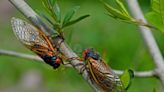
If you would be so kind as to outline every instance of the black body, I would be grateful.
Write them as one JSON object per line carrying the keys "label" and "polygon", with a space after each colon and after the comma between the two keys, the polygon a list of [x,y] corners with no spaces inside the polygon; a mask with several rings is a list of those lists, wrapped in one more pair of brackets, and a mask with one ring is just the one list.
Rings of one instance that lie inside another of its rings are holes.
{"label": "black body", "polygon": [[41,57],[46,63],[50,65],[55,69],[59,67],[60,65],[61,64],[56,62],[56,60],[60,57],[55,56],[51,56],[46,55],[42,56]]}

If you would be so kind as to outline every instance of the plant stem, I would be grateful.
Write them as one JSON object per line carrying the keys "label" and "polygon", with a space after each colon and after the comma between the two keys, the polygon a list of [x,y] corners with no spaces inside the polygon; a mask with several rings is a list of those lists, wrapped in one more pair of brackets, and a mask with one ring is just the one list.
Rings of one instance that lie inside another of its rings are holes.
{"label": "plant stem", "polygon": [[[17,52],[13,51],[5,50],[0,49],[0,55],[11,56],[20,58],[27,59],[33,61],[44,63],[42,59],[39,57],[35,55],[33,55],[22,53]],[[145,71],[137,72],[139,71],[134,71],[135,78],[136,77],[153,77],[154,75],[154,71]],[[122,70],[112,70],[118,75],[120,75],[124,72]],[[74,68],[70,65],[63,65],[68,68]]]}

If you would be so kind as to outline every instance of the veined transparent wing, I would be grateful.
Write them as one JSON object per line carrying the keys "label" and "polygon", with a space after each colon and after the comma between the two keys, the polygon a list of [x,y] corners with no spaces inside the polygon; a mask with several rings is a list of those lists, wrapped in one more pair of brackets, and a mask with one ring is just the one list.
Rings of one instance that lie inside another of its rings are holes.
{"label": "veined transparent wing", "polygon": [[43,36],[39,30],[35,27],[20,19],[16,18],[13,17],[11,20],[12,27],[13,31],[18,39],[25,45],[28,47],[32,46],[36,44],[47,48],[49,47],[47,42],[46,41],[44,37],[43,39]]}
{"label": "veined transparent wing", "polygon": [[93,78],[97,83],[98,81],[98,85],[99,85],[104,89],[108,91],[106,92],[123,92],[123,87],[119,78],[111,69],[108,65],[104,63],[104,61],[100,59],[101,60],[95,60],[91,58],[88,63],[90,64],[90,71]]}

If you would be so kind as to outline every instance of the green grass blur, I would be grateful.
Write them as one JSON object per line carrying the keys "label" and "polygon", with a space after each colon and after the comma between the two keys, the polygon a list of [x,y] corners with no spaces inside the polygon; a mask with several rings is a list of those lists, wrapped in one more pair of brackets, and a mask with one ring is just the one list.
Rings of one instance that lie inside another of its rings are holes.
{"label": "green grass blur", "polygon": [[[62,14],[65,14],[68,9],[79,4],[81,7],[76,14],[74,18],[78,16],[86,14],[90,14],[90,17],[72,26],[65,29],[65,38],[73,50],[79,55],[86,48],[92,47],[97,50],[106,61],[113,69],[117,69],[124,70],[129,68],[137,71],[152,70],[155,66],[152,61],[152,59],[148,52],[141,35],[139,31],[135,25],[125,23],[117,21],[111,18],[105,14],[105,10],[103,6],[99,0],[58,0],[61,7]],[[5,89],[18,84],[22,75],[26,72],[30,70],[36,70],[40,72],[42,76],[42,84],[47,90],[47,92],[93,92],[92,88],[87,84],[77,72],[72,69],[68,68],[61,67],[57,70],[53,70],[52,68],[47,65],[27,60],[14,57],[4,56],[0,56],[0,92],[1,92],[1,89]],[[19,52],[27,53],[30,54],[34,54],[24,47],[16,38],[13,33],[11,29],[10,20],[13,16],[20,18],[25,19],[22,14],[15,9],[11,4],[8,4],[14,12],[13,12],[7,17],[0,17],[0,20],[4,19],[0,23],[0,49],[13,50]],[[159,80],[155,78],[134,78],[128,92],[153,92],[154,87],[157,91],[155,92],[163,92],[164,89],[162,88]],[[161,50],[162,54],[164,54],[164,44],[162,40],[164,38],[164,34],[157,31],[153,31],[155,37]],[[43,11],[43,6],[42,8],[41,0],[26,0],[30,5],[34,9],[38,11]],[[150,7],[149,0],[139,0],[142,7],[145,13],[149,11]]]}

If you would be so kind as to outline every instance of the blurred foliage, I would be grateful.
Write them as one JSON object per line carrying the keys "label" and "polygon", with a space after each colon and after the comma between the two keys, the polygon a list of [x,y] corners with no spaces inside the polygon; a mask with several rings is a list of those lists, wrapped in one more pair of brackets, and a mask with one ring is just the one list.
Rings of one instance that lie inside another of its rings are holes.
{"label": "blurred foliage", "polygon": [[116,6],[115,8],[113,5],[109,4],[104,1],[101,2],[104,4],[105,8],[107,11],[107,15],[109,15],[109,16],[118,20],[126,22],[131,23],[137,24],[138,22],[131,16],[130,15],[126,8],[125,9],[124,1],[122,0],[115,0]]}
{"label": "blurred foliage", "polygon": [[[104,4],[105,8],[107,11],[107,15],[117,20],[128,23],[138,25],[144,26],[154,29],[159,29],[155,26],[153,26],[147,23],[145,23],[142,21],[138,19],[133,18],[130,14],[126,8],[124,2],[125,4],[125,0],[114,0],[116,4],[116,7],[115,7],[111,4],[107,3],[104,1],[101,2]],[[154,19],[154,16],[150,16],[153,14],[150,15],[150,13],[148,17],[149,17],[150,20],[150,18]],[[158,8],[159,10],[159,7]]]}
{"label": "blurred foliage", "polygon": [[[75,17],[85,14],[91,15],[89,18],[65,29],[70,31],[64,31],[66,40],[70,45],[72,49],[80,55],[84,48],[92,47],[99,51],[102,56],[110,66],[114,69],[119,69],[124,70],[129,68],[137,71],[150,70],[154,68],[155,66],[150,55],[149,54],[146,48],[143,40],[136,26],[129,24],[117,21],[103,13],[107,10],[105,10],[103,4],[98,0],[61,0],[58,2],[62,9],[61,14],[66,14],[67,10],[73,6],[79,5],[81,7],[78,11],[74,16]],[[42,85],[49,90],[46,92],[93,92],[87,83],[83,80],[81,76],[72,69],[61,67],[57,70],[54,70],[48,65],[30,61],[13,57],[4,56],[0,56],[0,91],[15,85],[19,82],[22,75],[29,70],[34,69],[40,71],[43,77],[42,81],[43,81]],[[28,53],[29,54],[34,54],[28,50],[22,45],[16,39],[11,29],[10,20],[12,16],[24,18],[22,14],[12,7],[12,10],[16,12],[9,14],[9,18],[1,17],[0,16],[0,20],[5,18],[5,22],[0,21],[1,22],[0,29],[1,27],[0,34],[0,48],[3,49],[12,50],[20,52]],[[156,92],[163,92],[164,89],[162,88],[159,80],[155,78],[134,78],[132,83],[127,92],[153,92],[154,88],[156,89]],[[162,54],[164,54],[164,44],[163,42],[164,36],[161,32],[153,31],[155,37],[161,50]],[[31,7],[37,11],[41,11],[45,12],[41,2],[41,0],[27,0]],[[139,0],[143,10],[146,14],[151,8],[150,5],[149,0]],[[12,6],[11,3],[6,7]],[[4,13],[0,13],[1,15]]]}
{"label": "blurred foliage", "polygon": [[151,3],[152,11],[151,11],[146,14],[146,18],[147,18],[149,22],[159,29],[160,31],[164,32],[164,0],[151,0],[152,2]]}

